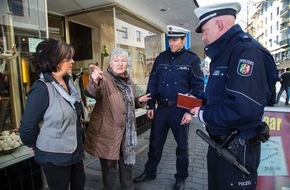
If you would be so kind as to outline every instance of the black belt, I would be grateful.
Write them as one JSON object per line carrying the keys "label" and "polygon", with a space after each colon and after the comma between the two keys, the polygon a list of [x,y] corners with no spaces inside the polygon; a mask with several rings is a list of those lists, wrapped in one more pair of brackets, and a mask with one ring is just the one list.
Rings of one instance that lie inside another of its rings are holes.
{"label": "black belt", "polygon": [[165,106],[172,107],[170,106],[175,106],[178,104],[174,101],[157,101],[158,105],[161,106]]}
{"label": "black belt", "polygon": [[[221,144],[224,140],[226,137],[227,136],[220,136],[210,135],[211,139],[217,143]],[[251,144],[249,145],[253,144],[257,144],[255,143],[259,142],[259,137],[257,136],[255,137],[254,137],[247,139],[241,139],[246,141],[244,142],[247,144]],[[232,141],[238,141],[239,139],[240,138],[236,138]]]}

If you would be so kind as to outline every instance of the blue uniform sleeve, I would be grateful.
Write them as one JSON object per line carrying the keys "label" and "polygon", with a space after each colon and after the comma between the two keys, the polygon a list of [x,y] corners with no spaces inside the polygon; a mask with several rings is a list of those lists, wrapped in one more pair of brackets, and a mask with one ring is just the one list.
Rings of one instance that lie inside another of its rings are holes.
{"label": "blue uniform sleeve", "polygon": [[195,97],[202,98],[204,90],[204,76],[200,66],[200,60],[196,55],[196,58],[192,65],[190,79],[190,90],[191,94],[195,96]]}
{"label": "blue uniform sleeve", "polygon": [[159,79],[158,78],[158,73],[157,75],[160,59],[160,55],[159,55],[154,62],[152,69],[150,73],[149,80],[148,82],[146,94],[149,93],[151,93],[151,99],[148,100],[146,108],[149,109],[153,109],[155,108],[155,104],[157,99],[158,89],[158,83]]}
{"label": "blue uniform sleeve", "polygon": [[[232,53],[228,65],[227,73],[225,77],[225,83],[222,92],[224,94],[215,94],[208,98],[212,99],[202,108],[203,112],[202,117],[205,123],[220,126],[233,126],[254,123],[260,120],[263,114],[264,108],[267,104],[268,100],[267,99],[271,93],[271,92],[267,83],[267,77],[265,65],[265,59],[262,50],[252,45],[249,45],[243,48],[237,48]],[[212,101],[216,102],[213,104],[210,102]]]}
{"label": "blue uniform sleeve", "polygon": [[25,109],[21,123],[20,129],[20,137],[23,143],[29,147],[34,148],[36,143],[37,137],[39,133],[39,122],[42,121],[45,112],[49,104],[49,99],[48,90],[46,86],[43,82],[37,81],[32,87],[28,95]]}

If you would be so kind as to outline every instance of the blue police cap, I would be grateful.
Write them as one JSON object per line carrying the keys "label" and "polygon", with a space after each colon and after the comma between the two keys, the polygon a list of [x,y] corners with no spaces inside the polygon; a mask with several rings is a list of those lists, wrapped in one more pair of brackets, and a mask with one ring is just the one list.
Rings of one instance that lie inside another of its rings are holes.
{"label": "blue police cap", "polygon": [[235,17],[239,12],[241,8],[241,7],[240,3],[236,2],[228,2],[224,3],[212,4],[207,6],[199,7],[194,10],[195,15],[198,17],[199,21],[199,25],[196,29],[197,34],[198,33],[202,33],[202,31],[201,29],[204,24],[212,18],[223,15],[232,15]]}
{"label": "blue police cap", "polygon": [[189,32],[191,31],[184,28],[171,25],[167,25],[166,27],[167,35],[169,39],[172,38],[176,38],[185,37],[187,32]]}

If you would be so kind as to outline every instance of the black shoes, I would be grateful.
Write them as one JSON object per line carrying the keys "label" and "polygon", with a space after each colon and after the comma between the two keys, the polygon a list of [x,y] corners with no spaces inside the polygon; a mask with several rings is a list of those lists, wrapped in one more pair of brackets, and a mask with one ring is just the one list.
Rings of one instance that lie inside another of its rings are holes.
{"label": "black shoes", "polygon": [[147,172],[143,172],[140,176],[135,177],[133,181],[134,183],[138,183],[150,180],[152,180],[156,179],[156,173],[155,175],[146,173]]}
{"label": "black shoes", "polygon": [[174,188],[174,190],[183,190],[185,187],[185,181],[176,181]]}
{"label": "black shoes", "polygon": [[[144,181],[152,180],[156,179],[156,174],[149,174],[145,172],[144,172],[139,176],[135,177],[133,181],[135,183],[146,182]],[[185,186],[185,180],[177,180],[174,187],[174,190],[184,190]]]}

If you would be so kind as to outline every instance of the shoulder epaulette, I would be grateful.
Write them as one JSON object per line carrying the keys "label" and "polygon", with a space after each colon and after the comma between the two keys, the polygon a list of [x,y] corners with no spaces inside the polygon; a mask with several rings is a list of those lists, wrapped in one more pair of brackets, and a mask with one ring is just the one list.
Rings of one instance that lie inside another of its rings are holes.
{"label": "shoulder epaulette", "polygon": [[186,52],[190,52],[188,53],[196,55],[196,53],[190,49]]}
{"label": "shoulder epaulette", "polygon": [[244,42],[248,42],[252,41],[252,38],[247,34],[245,33],[239,36],[239,38]]}

